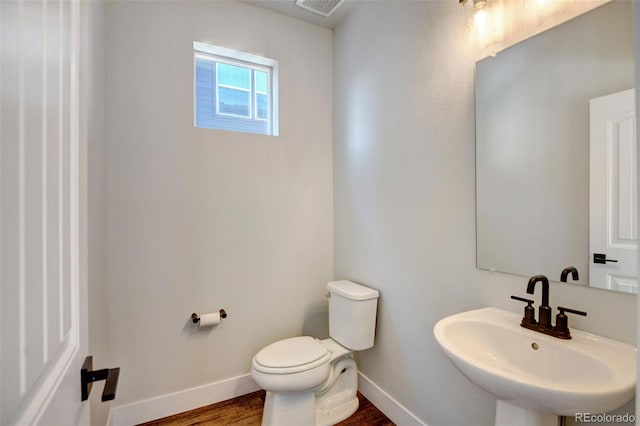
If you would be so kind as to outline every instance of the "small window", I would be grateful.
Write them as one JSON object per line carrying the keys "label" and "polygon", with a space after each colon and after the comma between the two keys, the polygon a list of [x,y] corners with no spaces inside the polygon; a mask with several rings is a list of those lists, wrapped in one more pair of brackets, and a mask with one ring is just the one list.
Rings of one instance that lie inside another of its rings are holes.
{"label": "small window", "polygon": [[208,128],[273,135],[278,135],[277,61],[262,57],[202,43],[194,42],[195,78],[195,127]]}

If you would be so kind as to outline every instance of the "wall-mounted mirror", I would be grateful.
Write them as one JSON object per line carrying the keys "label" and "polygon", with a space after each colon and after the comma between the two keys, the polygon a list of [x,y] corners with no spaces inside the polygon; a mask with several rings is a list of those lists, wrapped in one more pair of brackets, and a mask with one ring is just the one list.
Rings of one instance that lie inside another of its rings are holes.
{"label": "wall-mounted mirror", "polygon": [[634,59],[632,1],[615,0],[478,62],[476,66],[477,268],[528,276],[542,274],[555,281],[559,281],[564,267],[575,266],[579,272],[579,280],[573,281],[569,274],[568,282],[637,294],[636,151],[634,97]]}

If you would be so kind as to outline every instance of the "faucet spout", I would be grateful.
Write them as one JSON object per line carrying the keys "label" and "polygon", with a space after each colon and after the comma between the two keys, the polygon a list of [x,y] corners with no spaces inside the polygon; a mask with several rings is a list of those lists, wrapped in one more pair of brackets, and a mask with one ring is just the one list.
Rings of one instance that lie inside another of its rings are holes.
{"label": "faucet spout", "polygon": [[[549,281],[545,275],[534,275],[529,280],[527,286],[527,293],[534,294],[535,287],[538,282],[542,282],[542,300],[538,310],[538,321],[535,320],[535,313],[532,305],[535,301],[515,296],[510,296],[513,299],[528,303],[524,311],[524,316],[520,325],[525,328],[562,339],[571,339],[571,335],[567,323],[567,319],[565,312],[586,316],[586,312],[570,309],[563,307],[558,307],[560,312],[556,318],[556,325],[554,326],[551,321],[552,309],[549,305]],[[577,270],[572,267],[568,267],[563,271],[563,275],[570,272],[574,275],[574,279],[577,279]]]}
{"label": "faucet spout", "polygon": [[538,309],[539,313],[538,323],[541,327],[550,328],[552,327],[551,320],[552,309],[549,305],[549,282],[545,275],[535,275],[530,278],[527,287],[527,293],[534,294],[535,286],[537,282],[542,282],[542,299],[541,304]]}
{"label": "faucet spout", "polygon": [[534,294],[535,285],[538,281],[542,283],[542,301],[541,306],[549,306],[549,282],[546,276],[542,275],[535,275],[530,278],[528,282],[527,289],[527,294]]}
{"label": "faucet spout", "polygon": [[567,278],[569,273],[571,273],[573,281],[577,281],[579,278],[578,270],[574,267],[573,266],[569,266],[562,271],[561,276],[561,282],[567,282]]}

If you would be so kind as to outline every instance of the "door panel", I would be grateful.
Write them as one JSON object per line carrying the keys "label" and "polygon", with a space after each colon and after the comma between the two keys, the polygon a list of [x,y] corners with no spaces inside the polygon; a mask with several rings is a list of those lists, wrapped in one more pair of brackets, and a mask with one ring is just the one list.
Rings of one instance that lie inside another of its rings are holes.
{"label": "door panel", "polygon": [[81,301],[85,293],[80,245],[85,232],[81,225],[83,212],[80,205],[82,183],[78,115],[79,1],[0,1],[0,254],[1,302],[0,424],[87,424],[88,408],[80,403],[79,374],[82,359],[86,354],[86,312]]}

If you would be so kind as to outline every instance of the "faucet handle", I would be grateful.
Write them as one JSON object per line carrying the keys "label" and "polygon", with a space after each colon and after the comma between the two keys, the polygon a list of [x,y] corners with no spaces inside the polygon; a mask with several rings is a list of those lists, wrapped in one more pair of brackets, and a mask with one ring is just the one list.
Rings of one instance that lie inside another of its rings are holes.
{"label": "faucet handle", "polygon": [[510,298],[516,300],[523,302],[528,303],[529,306],[533,304],[534,302],[534,300],[533,300],[512,295]]}
{"label": "faucet handle", "polygon": [[564,307],[558,306],[559,313],[556,316],[556,320],[555,331],[561,334],[557,337],[568,339],[570,339],[570,331],[568,327],[568,319],[565,312],[583,316],[587,316],[586,312]]}
{"label": "faucet handle", "polygon": [[566,312],[574,314],[583,316],[587,316],[587,313],[583,311],[576,310],[569,308],[558,306],[557,308],[560,312],[561,313],[557,315],[564,314],[564,312]]}
{"label": "faucet handle", "polygon": [[532,324],[536,324],[535,315],[535,311],[532,305],[535,301],[533,300],[511,295],[511,299],[512,299],[527,303],[527,305],[524,309],[524,316],[521,323]]}

